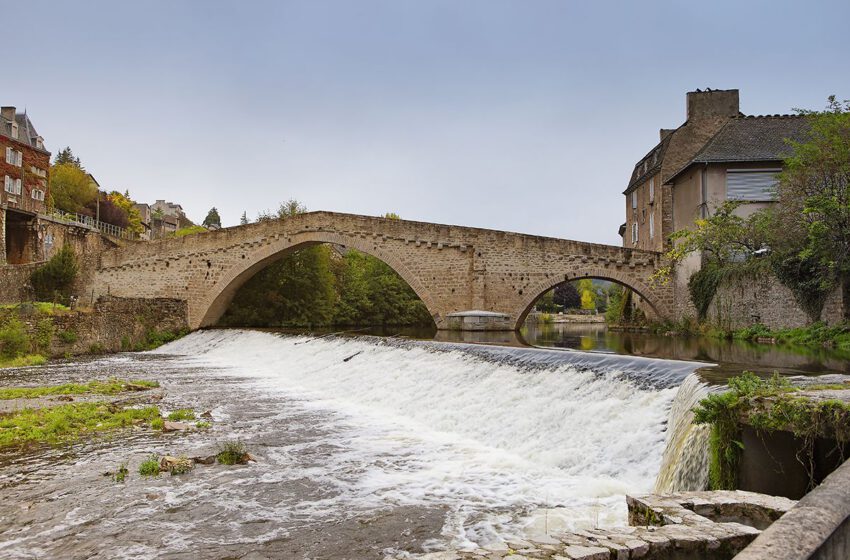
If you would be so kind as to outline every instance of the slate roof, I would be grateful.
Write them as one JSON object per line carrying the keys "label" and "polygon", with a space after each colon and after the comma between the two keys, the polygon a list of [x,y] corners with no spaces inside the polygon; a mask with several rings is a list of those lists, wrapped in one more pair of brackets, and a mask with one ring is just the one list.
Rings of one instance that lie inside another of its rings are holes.
{"label": "slate roof", "polygon": [[[13,139],[26,144],[35,149],[49,153],[46,149],[38,147],[37,139],[39,135],[36,131],[31,121],[25,113],[20,113],[15,115],[15,120],[18,125],[18,138]],[[12,132],[12,122],[8,119],[0,117],[0,134],[11,138]]]}
{"label": "slate roof", "polygon": [[782,160],[791,155],[793,150],[785,139],[801,142],[805,140],[810,128],[808,118],[797,115],[774,115],[772,116],[746,116],[731,118],[694,158],[690,163],[701,163]]}

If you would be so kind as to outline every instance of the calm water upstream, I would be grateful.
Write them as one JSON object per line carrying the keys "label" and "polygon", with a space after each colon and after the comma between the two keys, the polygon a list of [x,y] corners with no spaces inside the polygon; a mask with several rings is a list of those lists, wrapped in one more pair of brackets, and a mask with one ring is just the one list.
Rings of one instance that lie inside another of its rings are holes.
{"label": "calm water upstream", "polygon": [[[0,384],[7,386],[115,376],[158,379],[168,393],[160,405],[164,411],[187,407],[213,411],[212,430],[174,435],[143,430],[63,447],[0,455],[0,558],[377,558],[401,552],[493,545],[524,536],[537,536],[567,528],[626,524],[624,493],[652,491],[657,479],[683,480],[670,465],[703,460],[682,451],[691,436],[679,428],[680,410],[705,390],[693,373],[697,363],[554,350],[391,339],[366,336],[322,338],[245,330],[214,330],[196,333],[153,352],[3,371]],[[191,474],[142,479],[135,470],[150,453],[200,455],[213,454],[218,441],[241,438],[258,460],[246,466],[198,466]],[[132,475],[120,485],[102,474],[127,460]],[[672,440],[674,451],[665,454],[665,441]]]}

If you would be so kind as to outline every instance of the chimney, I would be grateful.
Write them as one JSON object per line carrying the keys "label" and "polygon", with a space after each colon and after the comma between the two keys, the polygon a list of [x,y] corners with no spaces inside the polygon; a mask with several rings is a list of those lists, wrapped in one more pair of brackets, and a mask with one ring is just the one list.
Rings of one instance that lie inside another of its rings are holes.
{"label": "chimney", "polygon": [[735,89],[725,90],[716,90],[706,89],[705,91],[697,90],[692,92],[688,92],[686,96],[687,102],[687,120],[697,120],[716,117],[730,117],[739,115],[739,90]]}
{"label": "chimney", "polygon": [[14,122],[16,114],[16,108],[13,106],[3,106],[0,110],[0,115],[5,119]]}

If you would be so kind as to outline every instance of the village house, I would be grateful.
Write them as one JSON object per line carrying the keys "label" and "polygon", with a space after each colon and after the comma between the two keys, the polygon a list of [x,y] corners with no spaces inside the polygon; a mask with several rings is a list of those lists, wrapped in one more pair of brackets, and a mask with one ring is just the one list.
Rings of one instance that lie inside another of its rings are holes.
{"label": "village house", "polygon": [[743,203],[735,212],[746,216],[772,203],[775,195],[776,176],[792,149],[788,142],[804,140],[808,127],[805,117],[793,115],[746,116],[740,112],[738,89],[687,92],[687,120],[676,129],[661,129],[659,142],[635,166],[624,194],[626,198],[626,223],[620,227],[624,246],[664,252],[670,233],[693,226],[696,219],[710,216],[725,200],[737,200]]}
{"label": "village house", "polygon": [[14,107],[9,106],[0,108],[0,173],[3,179],[3,189],[0,193],[0,256],[0,263],[18,264],[29,262],[33,250],[32,245],[35,238],[32,233],[38,214],[46,213],[49,196],[49,183],[50,153],[45,149],[42,137],[38,135],[26,113],[19,114]]}

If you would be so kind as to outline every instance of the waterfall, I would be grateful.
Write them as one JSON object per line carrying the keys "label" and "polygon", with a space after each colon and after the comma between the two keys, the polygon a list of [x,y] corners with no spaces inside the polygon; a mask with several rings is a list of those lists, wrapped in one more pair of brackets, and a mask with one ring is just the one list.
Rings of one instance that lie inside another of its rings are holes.
{"label": "waterfall", "polygon": [[708,395],[710,391],[709,386],[696,373],[692,373],[682,383],[674,399],[669,413],[666,442],[660,469],[655,484],[654,491],[658,493],[666,493],[682,491],[703,490],[708,487],[708,449],[709,427],[693,424],[693,409],[701,399]]}

